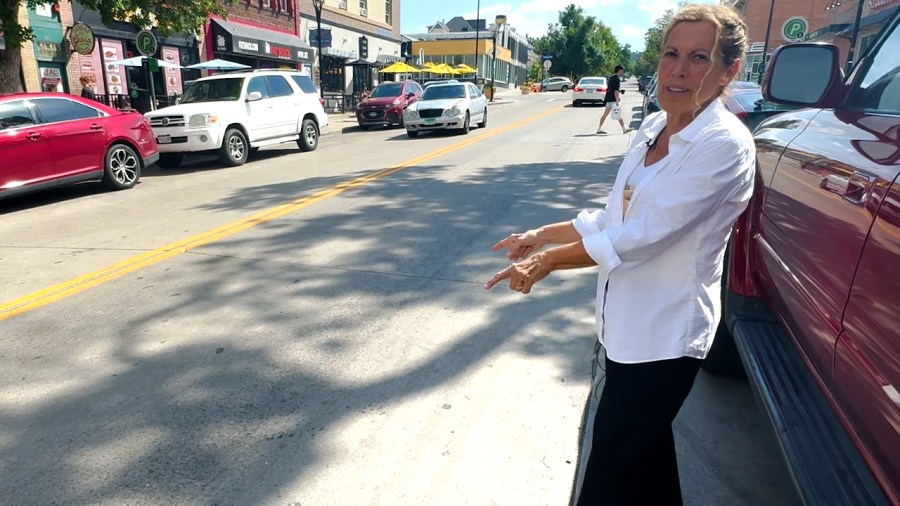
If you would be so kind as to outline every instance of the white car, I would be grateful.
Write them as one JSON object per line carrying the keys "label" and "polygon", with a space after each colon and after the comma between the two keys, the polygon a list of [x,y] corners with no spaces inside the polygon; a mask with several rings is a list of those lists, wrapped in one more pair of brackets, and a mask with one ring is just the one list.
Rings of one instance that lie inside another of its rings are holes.
{"label": "white car", "polygon": [[407,107],[404,111],[404,123],[409,137],[414,138],[418,136],[420,132],[434,130],[454,130],[463,135],[468,133],[472,123],[477,122],[477,127],[482,128],[487,125],[488,105],[487,100],[478,88],[473,83],[454,83],[429,86],[418,101]]}
{"label": "white car", "polygon": [[176,105],[146,113],[161,153],[159,163],[163,167],[179,166],[184,155],[205,152],[217,152],[222,162],[230,166],[239,166],[246,162],[250,153],[263,146],[295,141],[303,152],[317,149],[321,129],[328,124],[328,118],[319,99],[318,91],[308,75],[296,71],[257,70],[242,72],[234,72],[202,78],[193,82]]}
{"label": "white car", "polygon": [[583,103],[588,102],[598,103],[601,105],[605,105],[605,96],[608,88],[607,77],[584,77],[577,83],[573,89],[572,102],[573,107],[577,107]]}

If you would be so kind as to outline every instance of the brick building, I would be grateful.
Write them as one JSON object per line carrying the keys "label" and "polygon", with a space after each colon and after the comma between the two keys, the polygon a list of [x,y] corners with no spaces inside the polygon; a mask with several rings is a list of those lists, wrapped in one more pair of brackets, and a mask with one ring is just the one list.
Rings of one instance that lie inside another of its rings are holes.
{"label": "brick building", "polygon": [[315,55],[311,47],[300,38],[300,27],[297,0],[241,0],[236,4],[228,7],[227,19],[212,17],[205,27],[201,43],[201,56],[204,61],[219,58],[247,65],[256,68],[286,68],[311,70]]}
{"label": "brick building", "polygon": [[[842,60],[846,63],[854,22],[858,7],[857,0],[816,0],[812,2],[801,0],[731,0],[724,2],[734,7],[741,13],[748,26],[751,45],[740,79],[756,81],[759,77],[764,50],[769,54],[778,47],[788,43],[806,41],[822,41],[836,44],[842,52]],[[900,0],[858,0],[864,2],[856,48],[857,56],[866,49],[882,26],[900,4]],[[768,47],[764,47],[767,28],[770,32]],[[771,24],[769,18],[770,7],[772,11]]]}
{"label": "brick building", "polygon": [[[365,89],[371,89],[381,78],[377,70],[384,65],[399,60],[401,39],[400,26],[400,0],[325,0],[322,12],[322,26],[316,26],[316,18],[312,0],[298,0],[300,11],[300,34],[313,49],[317,48],[320,39],[322,47],[322,69],[315,72],[316,77],[321,75],[321,84],[327,96],[350,96]],[[359,54],[362,48],[368,54]]]}
{"label": "brick building", "polygon": [[21,49],[22,73],[25,91],[30,92],[46,91],[80,93],[79,74],[76,60],[70,57],[64,38],[73,23],[71,2],[38,5],[33,8],[23,8],[19,10],[19,22],[24,26],[31,27],[35,38],[30,42],[26,42]]}

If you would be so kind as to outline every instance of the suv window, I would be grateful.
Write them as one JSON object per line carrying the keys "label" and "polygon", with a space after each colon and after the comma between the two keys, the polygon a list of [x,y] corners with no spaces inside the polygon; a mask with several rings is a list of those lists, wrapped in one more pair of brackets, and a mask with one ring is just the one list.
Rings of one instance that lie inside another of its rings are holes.
{"label": "suv window", "polygon": [[250,79],[247,90],[247,95],[255,91],[260,92],[263,99],[269,98],[269,93],[268,88],[266,84],[266,78],[263,76],[258,76]]}
{"label": "suv window", "polygon": [[296,84],[300,87],[303,92],[311,94],[319,94],[317,89],[309,77],[304,75],[293,75],[292,78]]}
{"label": "suv window", "polygon": [[896,25],[891,34],[884,42],[873,56],[871,64],[867,70],[866,74],[851,100],[851,104],[856,107],[891,113],[900,114],[900,52],[895,50],[900,44],[900,25]]}
{"label": "suv window", "polygon": [[193,103],[223,101],[235,101],[239,99],[243,80],[242,78],[229,78],[225,79],[219,79],[199,80],[192,83],[185,92],[180,103]]}
{"label": "suv window", "polygon": [[44,122],[51,123],[99,117],[100,115],[99,111],[95,109],[68,99],[46,98],[34,99],[34,102]]}
{"label": "suv window", "polygon": [[421,94],[423,90],[422,89],[417,83],[411,83],[407,91],[412,92],[416,94]]}
{"label": "suv window", "polygon": [[0,103],[0,131],[27,126],[35,125],[36,123],[29,109],[24,101],[10,101],[12,102]]}
{"label": "suv window", "polygon": [[267,82],[271,97],[276,97],[289,96],[293,94],[293,90],[283,76],[274,75],[276,76],[266,76],[265,78]]}
{"label": "suv window", "polygon": [[475,85],[471,84],[470,84],[466,87],[468,87],[471,97],[477,97],[481,95],[480,91],[478,89]]}

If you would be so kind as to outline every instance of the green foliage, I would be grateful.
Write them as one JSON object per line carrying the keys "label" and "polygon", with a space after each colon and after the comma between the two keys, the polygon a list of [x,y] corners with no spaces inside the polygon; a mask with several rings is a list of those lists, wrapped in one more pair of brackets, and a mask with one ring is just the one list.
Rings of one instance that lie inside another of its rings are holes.
{"label": "green foliage", "polygon": [[534,82],[538,82],[542,80],[543,72],[542,62],[537,62],[528,67],[528,75],[527,80]]}
{"label": "green foliage", "polygon": [[626,65],[630,60],[630,48],[621,46],[609,27],[598,21],[592,16],[586,16],[583,8],[570,4],[559,12],[558,23],[550,24],[546,35],[532,40],[537,54],[553,56],[552,66],[548,74],[564,76],[608,75],[612,74],[615,66],[619,64]]}
{"label": "green foliage", "polygon": [[[645,34],[645,49],[640,59],[636,62],[635,69],[635,73],[641,75],[649,75],[655,73],[659,63],[661,47],[664,41],[663,38],[667,28],[674,18],[676,10],[668,9],[658,18],[654,22],[653,26],[650,27]],[[678,7],[680,9],[686,5],[687,1],[680,1]]]}
{"label": "green foliage", "polygon": [[[81,3],[85,8],[99,12],[104,23],[109,23],[115,20],[128,21],[142,28],[155,27],[163,36],[175,33],[197,33],[211,14],[226,16],[226,6],[236,4],[238,0],[82,0]],[[33,37],[32,30],[18,23],[17,14],[20,8],[34,8],[39,2],[35,0],[0,0],[0,29],[3,33],[7,48],[19,48]]]}

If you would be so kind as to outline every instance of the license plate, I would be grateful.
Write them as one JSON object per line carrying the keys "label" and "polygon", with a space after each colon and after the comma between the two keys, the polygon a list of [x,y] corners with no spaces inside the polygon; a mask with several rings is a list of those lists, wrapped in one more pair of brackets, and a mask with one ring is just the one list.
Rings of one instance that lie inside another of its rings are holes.
{"label": "license plate", "polygon": [[166,144],[171,143],[171,136],[169,135],[161,135],[157,137],[157,143],[160,144]]}
{"label": "license plate", "polygon": [[436,120],[434,119],[425,119],[423,123],[427,126],[435,125],[436,124]]}

